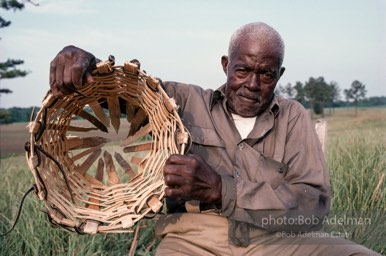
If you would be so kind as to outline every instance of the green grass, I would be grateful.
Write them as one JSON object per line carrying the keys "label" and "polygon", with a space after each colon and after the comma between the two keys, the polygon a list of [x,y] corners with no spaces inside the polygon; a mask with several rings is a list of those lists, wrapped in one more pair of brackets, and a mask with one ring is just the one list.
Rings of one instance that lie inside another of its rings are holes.
{"label": "green grass", "polygon": [[381,253],[386,254],[386,246],[384,234],[386,227],[386,176],[386,147],[385,141],[379,140],[379,135],[384,133],[386,128],[362,129],[358,129],[350,130],[338,136],[329,139],[328,144],[328,162],[332,191],[332,206],[330,217],[350,218],[350,223],[344,223],[343,225],[333,224],[324,226],[327,231],[338,231],[345,235],[345,237]]}
{"label": "green grass", "polygon": [[[379,109],[361,109],[355,117],[353,109],[336,110],[335,114],[327,117],[328,124],[327,157],[332,188],[332,205],[330,219],[347,217],[353,220],[370,220],[370,222],[345,224],[327,223],[324,230],[344,233],[347,238],[361,244],[386,256],[386,245],[384,237],[385,232],[386,192],[386,108]],[[128,255],[133,238],[133,234],[84,235],[69,234],[61,229],[51,227],[46,220],[43,203],[39,201],[35,195],[29,195],[26,200],[21,217],[14,231],[4,237],[0,237],[0,255]],[[10,158],[0,159],[0,178],[2,182],[0,188],[0,233],[4,233],[12,224],[18,208],[22,194],[30,188],[33,182],[33,177],[26,165],[24,157],[15,156]],[[154,220],[142,220],[140,224],[140,231],[135,255],[153,255],[158,241],[154,236],[153,230]]]}
{"label": "green grass", "polygon": [[[130,249],[133,239],[134,233],[114,234],[82,235],[68,233],[62,229],[55,228],[50,225],[44,213],[44,204],[38,200],[33,192],[26,199],[23,208],[21,216],[15,229],[6,236],[0,237],[0,255],[127,255]],[[11,227],[17,212],[23,193],[29,189],[33,182],[33,176],[27,168],[24,158],[20,156],[1,160],[0,176],[2,180],[2,185],[0,188],[0,233],[4,233]],[[150,220],[143,220],[139,223],[140,227],[137,246],[135,255],[153,255],[158,241],[155,237],[153,231],[154,221]]]}

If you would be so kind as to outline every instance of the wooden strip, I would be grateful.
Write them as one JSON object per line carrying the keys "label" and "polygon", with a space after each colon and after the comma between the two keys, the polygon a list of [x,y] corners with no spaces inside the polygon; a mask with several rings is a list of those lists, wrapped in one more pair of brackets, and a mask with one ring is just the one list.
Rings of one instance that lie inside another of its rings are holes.
{"label": "wooden strip", "polygon": [[135,63],[130,62],[126,61],[124,64],[124,70],[128,72],[137,76],[139,70],[139,66]]}
{"label": "wooden strip", "polygon": [[87,120],[93,124],[96,127],[102,131],[107,133],[108,131],[107,127],[100,121],[95,117],[89,113],[83,110],[81,110],[77,115]]}
{"label": "wooden strip", "polygon": [[[88,201],[89,201],[87,208],[94,210],[99,210],[100,208],[99,203],[100,205],[100,198],[99,200],[97,196],[90,196]],[[97,171],[95,177],[99,182],[102,182],[103,178],[104,163],[102,158],[99,158],[97,167]]]}
{"label": "wooden strip", "polygon": [[133,169],[132,169],[130,165],[122,156],[122,155],[117,152],[115,152],[114,156],[119,165],[122,167],[128,176],[130,181],[131,180],[136,176],[136,174]]}
{"label": "wooden strip", "polygon": [[150,124],[150,123],[143,127],[133,135],[129,137],[124,141],[122,142],[121,146],[130,145],[132,143],[145,136],[149,133],[151,132],[152,128]]}
{"label": "wooden strip", "polygon": [[111,126],[110,125],[110,121],[108,117],[105,112],[101,106],[99,102],[93,102],[89,104],[90,108],[92,109],[95,114],[103,124],[107,127]]}
{"label": "wooden strip", "polygon": [[[84,132],[90,132],[88,131],[98,130],[98,128],[94,127],[82,127],[72,126],[68,126],[68,131]],[[51,126],[50,129],[56,129],[55,127]]]}
{"label": "wooden strip", "polygon": [[82,165],[76,167],[77,171],[81,174],[84,175],[91,166],[100,155],[102,150],[100,149],[95,151],[81,164]]}
{"label": "wooden strip", "polygon": [[130,127],[129,136],[133,135],[134,134],[140,129],[141,125],[145,123],[145,121],[147,118],[147,116],[144,110],[140,108],[139,108],[133,120],[131,120]]}
{"label": "wooden strip", "polygon": [[116,132],[117,133],[118,133],[120,125],[120,118],[121,114],[120,109],[119,98],[117,97],[113,97],[115,98],[109,98],[107,99],[109,111],[110,113],[111,122]]}
{"label": "wooden strip", "polygon": [[33,134],[36,134],[39,130],[41,126],[41,123],[39,123],[35,121],[31,122],[29,122],[29,125],[27,127],[29,128],[29,132]]}
{"label": "wooden strip", "polygon": [[84,226],[83,231],[84,233],[91,234],[96,234],[98,232],[99,222],[98,222],[91,220],[87,220]]}
{"label": "wooden strip", "polygon": [[158,79],[152,76],[148,76],[146,79],[146,85],[150,87],[152,91],[158,91],[158,90],[157,86],[158,88],[159,81]]}
{"label": "wooden strip", "polygon": [[157,213],[161,208],[163,204],[162,203],[158,198],[156,195],[154,195],[148,200],[147,204],[152,210],[155,213]]}
{"label": "wooden strip", "polygon": [[127,100],[125,104],[126,110],[126,118],[128,122],[132,122],[130,121],[133,120],[135,116],[136,107],[130,102],[128,101]]}
{"label": "wooden strip", "polygon": [[123,148],[123,152],[128,153],[142,151],[151,150],[153,146],[153,142],[149,142],[147,143],[139,144],[131,146],[128,146]]}
{"label": "wooden strip", "polygon": [[103,173],[104,169],[104,163],[102,158],[101,157],[98,161],[97,171],[95,177],[98,181],[102,182],[103,181],[104,171]]}
{"label": "wooden strip", "polygon": [[71,136],[67,137],[66,141],[65,142],[67,150],[71,150],[80,146],[84,143],[83,142],[82,138],[75,136],[73,136],[69,137]]}
{"label": "wooden strip", "polygon": [[114,164],[113,159],[110,153],[106,151],[104,151],[103,155],[105,163],[106,163],[106,171],[108,175],[108,179],[109,183],[113,185],[115,184],[119,184],[120,182],[119,176],[118,175]]}
{"label": "wooden strip", "polygon": [[101,182],[96,179],[95,178],[95,177],[85,174],[84,176],[85,180],[91,184],[93,186],[91,187],[105,188],[105,184]]}
{"label": "wooden strip", "polygon": [[141,163],[143,159],[139,157],[133,156],[131,159],[131,163],[133,163],[137,165],[141,165],[139,164]]}
{"label": "wooden strip", "polygon": [[66,143],[67,149],[69,150],[87,148],[101,146],[111,141],[112,140],[102,137],[97,136],[93,137],[87,137],[83,138],[77,137],[73,137],[67,138]]}
{"label": "wooden strip", "polygon": [[97,63],[96,65],[98,73],[101,74],[105,74],[112,73],[113,71],[113,67],[112,63],[108,60],[104,61],[102,61]]}
{"label": "wooden strip", "polygon": [[184,144],[188,144],[189,140],[189,134],[187,132],[181,131],[179,130],[177,133],[177,142],[179,145]]}
{"label": "wooden strip", "polygon": [[74,161],[76,161],[85,156],[101,148],[104,145],[98,145],[100,146],[93,147],[83,151],[80,153],[76,155],[71,158]]}

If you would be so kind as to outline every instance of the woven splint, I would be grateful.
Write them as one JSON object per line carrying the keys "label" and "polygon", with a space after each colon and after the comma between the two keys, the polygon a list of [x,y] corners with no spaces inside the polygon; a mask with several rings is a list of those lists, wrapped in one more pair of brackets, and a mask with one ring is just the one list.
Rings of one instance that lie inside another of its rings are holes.
{"label": "woven splint", "polygon": [[105,61],[98,64],[93,74],[94,82],[86,85],[71,94],[58,98],[49,93],[44,100],[40,111],[32,114],[29,126],[30,140],[26,145],[28,165],[34,176],[38,198],[44,202],[49,218],[56,225],[82,233],[94,234],[98,233],[129,232],[133,231],[133,226],[141,219],[147,216],[153,216],[162,209],[165,186],[162,171],[165,162],[171,154],[184,154],[189,140],[189,134],[185,129],[177,113],[177,107],[173,99],[168,97],[162,88],[160,80],[143,72],[136,62],[127,62],[122,66],[115,66],[113,61]]}

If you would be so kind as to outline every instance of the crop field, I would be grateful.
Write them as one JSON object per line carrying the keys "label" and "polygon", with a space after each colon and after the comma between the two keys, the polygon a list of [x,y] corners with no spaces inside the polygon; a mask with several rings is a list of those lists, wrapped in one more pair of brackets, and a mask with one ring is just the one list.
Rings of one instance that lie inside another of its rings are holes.
{"label": "crop field", "polygon": [[[332,203],[331,212],[325,224],[325,231],[337,235],[364,245],[386,256],[386,241],[385,237],[386,221],[386,108],[365,108],[359,109],[356,117],[354,109],[335,109],[334,113],[325,117],[328,124],[328,132],[326,158],[330,174],[332,197]],[[26,198],[20,218],[14,230],[6,236],[0,236],[0,255],[128,255],[132,248],[131,255],[153,255],[159,240],[155,237],[153,232],[154,220],[144,220],[139,223],[139,231],[137,237],[134,233],[119,234],[87,235],[71,234],[61,229],[55,228],[50,225],[44,212],[44,204],[32,193]],[[34,183],[33,176],[27,166],[24,154],[24,143],[29,140],[27,124],[0,125],[0,233],[6,232],[13,224],[22,196]]]}

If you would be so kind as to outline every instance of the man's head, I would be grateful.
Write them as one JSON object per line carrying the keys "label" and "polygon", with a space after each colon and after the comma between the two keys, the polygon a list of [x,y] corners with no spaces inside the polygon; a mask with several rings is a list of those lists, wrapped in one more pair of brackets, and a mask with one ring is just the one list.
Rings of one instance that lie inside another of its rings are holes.
{"label": "man's head", "polygon": [[276,30],[264,23],[257,22],[245,25],[237,30],[232,36],[229,45],[228,56],[222,56],[222,65],[227,77],[225,92],[228,107],[231,112],[246,117],[252,117],[260,114],[268,105],[272,98],[275,87],[285,69],[281,67],[284,56],[284,43],[281,37]]}

